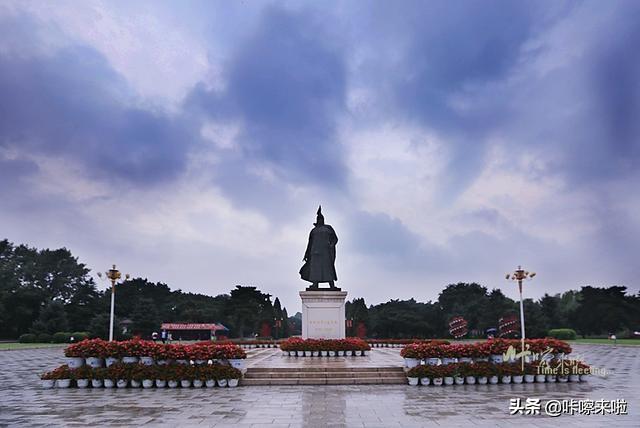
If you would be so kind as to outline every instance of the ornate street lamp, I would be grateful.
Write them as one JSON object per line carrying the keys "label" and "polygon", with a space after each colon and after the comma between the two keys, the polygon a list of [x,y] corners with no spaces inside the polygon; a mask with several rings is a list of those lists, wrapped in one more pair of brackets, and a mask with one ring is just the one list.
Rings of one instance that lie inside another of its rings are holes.
{"label": "ornate street lamp", "polygon": [[519,286],[520,304],[520,312],[521,334],[521,342],[522,350],[524,353],[525,347],[524,343],[525,339],[525,335],[524,312],[523,307],[522,284],[523,280],[527,279],[531,279],[536,276],[536,272],[530,272],[526,271],[519,266],[513,273],[506,274],[506,279],[508,280],[517,281]]}
{"label": "ornate street lamp", "polygon": [[[109,337],[109,341],[113,341],[114,317],[115,295],[115,287],[116,283],[121,277],[121,272],[116,269],[116,265],[114,264],[111,269],[105,272],[104,274],[106,278],[111,281],[112,290],[111,295],[110,323]],[[98,272],[97,274],[99,278],[103,279],[102,273]],[[129,280],[130,276],[129,274],[125,274],[125,280]]]}

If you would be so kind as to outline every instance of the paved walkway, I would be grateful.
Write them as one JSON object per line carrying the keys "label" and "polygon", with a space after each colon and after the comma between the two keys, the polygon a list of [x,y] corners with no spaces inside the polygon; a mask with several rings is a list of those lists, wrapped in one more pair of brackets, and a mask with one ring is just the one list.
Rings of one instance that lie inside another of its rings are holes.
{"label": "paved walkway", "polygon": [[[41,390],[38,374],[64,363],[61,349],[0,351],[0,426],[55,426],[120,425],[176,426],[295,427],[350,426],[358,427],[428,426],[465,427],[473,425],[506,427],[518,423],[536,427],[638,426],[640,395],[640,347],[615,347],[576,345],[574,350],[593,365],[605,368],[611,372],[607,379],[597,378],[588,383],[500,385],[468,385],[453,387],[411,387],[403,385],[238,387],[234,389],[118,390],[93,389]],[[562,416],[555,418],[544,416],[508,416],[509,399],[514,397],[552,399],[626,399],[629,404],[628,416]],[[250,364],[261,364],[281,358],[276,350],[251,350]],[[371,358],[396,358],[397,350],[374,350]]]}

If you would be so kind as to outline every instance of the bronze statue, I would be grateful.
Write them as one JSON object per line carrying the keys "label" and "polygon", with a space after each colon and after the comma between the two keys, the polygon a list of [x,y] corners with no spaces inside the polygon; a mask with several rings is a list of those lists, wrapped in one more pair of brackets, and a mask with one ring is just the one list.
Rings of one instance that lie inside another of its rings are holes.
{"label": "bronze statue", "polygon": [[336,256],[335,247],[339,239],[331,226],[324,223],[324,218],[319,207],[317,213],[317,218],[313,228],[310,233],[307,248],[303,260],[305,262],[300,271],[301,278],[312,283],[306,290],[319,290],[318,284],[328,282],[331,290],[341,290],[334,285],[337,280],[337,276],[335,268],[335,260]]}

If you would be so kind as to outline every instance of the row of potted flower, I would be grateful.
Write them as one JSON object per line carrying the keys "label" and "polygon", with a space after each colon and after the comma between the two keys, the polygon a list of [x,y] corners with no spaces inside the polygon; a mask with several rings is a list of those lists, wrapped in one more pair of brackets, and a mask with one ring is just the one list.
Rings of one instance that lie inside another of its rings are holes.
{"label": "row of potted flower", "polygon": [[242,360],[246,358],[246,352],[237,345],[229,344],[216,344],[209,342],[202,342],[188,345],[180,344],[165,344],[135,339],[121,342],[110,342],[98,339],[80,341],[67,347],[64,352],[68,360],[68,365],[72,368],[78,368],[86,364],[94,368],[99,368],[106,364],[107,367],[117,362],[132,363],[140,362],[146,365],[158,364],[163,365],[175,362],[185,364],[192,360],[197,364],[204,364],[210,361],[229,361],[234,367],[243,368]]}
{"label": "row of potted flower", "polygon": [[[416,343],[407,345],[401,350],[401,356],[405,358],[405,365],[409,368],[420,364],[423,359],[429,365],[446,364],[457,362],[488,361],[499,363],[506,359],[514,359],[517,353],[521,351],[521,344],[520,340],[500,339],[493,339],[484,342],[453,344]],[[525,339],[525,347],[531,360],[543,359],[550,359],[554,356],[561,356],[571,353],[571,347],[565,342],[555,339]],[[511,355],[507,354],[511,348]]]}
{"label": "row of potted flower", "polygon": [[377,347],[394,348],[400,348],[410,344],[449,344],[450,342],[446,340],[438,339],[366,339],[367,343],[372,347],[379,348]]}
{"label": "row of potted flower", "polygon": [[220,364],[198,366],[175,364],[161,366],[153,365],[116,363],[106,368],[93,368],[88,365],[73,369],[67,365],[63,365],[50,372],[44,373],[41,377],[43,387],[47,389],[55,387],[62,388],[68,388],[73,385],[79,388],[86,388],[90,386],[94,388],[124,388],[128,386],[135,388],[162,388],[166,387],[175,388],[179,385],[184,388],[191,387],[237,386],[242,375],[239,370],[229,366]]}
{"label": "row of potted flower", "polygon": [[407,375],[409,385],[438,385],[485,384],[533,383],[556,382],[577,382],[586,381],[590,373],[590,367],[583,362],[575,360],[554,360],[550,361],[526,363],[524,367],[519,363],[506,363],[493,364],[488,362],[468,363],[457,363],[437,366],[431,365],[421,365],[408,370]]}
{"label": "row of potted flower", "polygon": [[334,339],[312,339],[290,338],[280,344],[280,349],[285,353],[291,356],[364,356],[372,347],[365,341],[358,338]]}

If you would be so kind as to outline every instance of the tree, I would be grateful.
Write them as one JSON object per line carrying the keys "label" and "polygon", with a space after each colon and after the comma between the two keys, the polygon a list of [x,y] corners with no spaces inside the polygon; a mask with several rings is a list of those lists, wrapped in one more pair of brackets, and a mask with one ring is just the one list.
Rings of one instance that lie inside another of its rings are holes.
{"label": "tree", "polygon": [[488,301],[486,288],[476,283],[458,283],[456,284],[449,284],[439,295],[438,302],[446,320],[448,320],[455,316],[462,316],[468,323],[469,330],[483,329],[485,326],[480,322],[483,317],[483,313],[487,306]]}
{"label": "tree", "polygon": [[231,297],[228,308],[230,317],[235,335],[239,337],[246,337],[247,333],[255,334],[259,329],[263,321],[273,322],[273,307],[270,300],[270,295],[262,293],[254,286],[243,286],[237,285],[235,289],[231,291]]}
{"label": "tree", "polygon": [[143,337],[149,337],[153,331],[159,331],[161,320],[159,316],[153,300],[148,298],[141,298],[137,303],[131,317],[133,323],[132,328],[132,334]]}
{"label": "tree", "polygon": [[58,301],[52,301],[46,305],[40,313],[38,319],[33,323],[32,330],[36,333],[44,333],[53,334],[62,331],[69,331],[69,326],[64,305]]}

